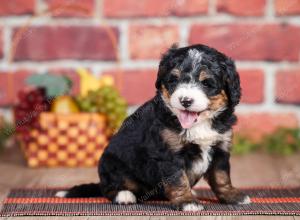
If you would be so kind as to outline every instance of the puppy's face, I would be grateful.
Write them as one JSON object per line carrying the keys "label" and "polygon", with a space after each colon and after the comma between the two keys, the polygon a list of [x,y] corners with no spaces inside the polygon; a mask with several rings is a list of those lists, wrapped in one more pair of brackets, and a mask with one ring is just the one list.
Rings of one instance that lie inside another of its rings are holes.
{"label": "puppy's face", "polygon": [[157,81],[156,85],[162,95],[163,99],[168,107],[177,117],[183,129],[188,129],[206,119],[215,117],[227,108],[233,108],[239,101],[240,95],[239,78],[232,61],[222,54],[210,48],[199,45],[186,48],[171,48],[163,58],[161,62]]}

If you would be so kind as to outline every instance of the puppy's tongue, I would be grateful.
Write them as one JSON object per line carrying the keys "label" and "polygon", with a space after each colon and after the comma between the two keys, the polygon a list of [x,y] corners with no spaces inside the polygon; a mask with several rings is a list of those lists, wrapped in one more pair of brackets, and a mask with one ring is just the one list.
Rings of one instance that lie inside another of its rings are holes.
{"label": "puppy's tongue", "polygon": [[191,127],[192,127],[193,124],[197,118],[197,116],[198,116],[196,112],[184,111],[180,111],[178,117],[180,123],[183,128],[187,129]]}

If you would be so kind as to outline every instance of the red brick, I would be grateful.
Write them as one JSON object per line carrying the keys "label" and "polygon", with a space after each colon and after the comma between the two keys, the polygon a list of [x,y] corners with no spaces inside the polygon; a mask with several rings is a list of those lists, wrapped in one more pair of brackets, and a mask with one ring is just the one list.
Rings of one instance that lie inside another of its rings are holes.
{"label": "red brick", "polygon": [[264,74],[262,70],[256,69],[247,70],[239,70],[240,77],[241,81],[242,95],[241,102],[245,103],[249,103],[253,104],[262,102],[264,98]]}
{"label": "red brick", "polygon": [[265,6],[266,4],[266,0],[253,0],[249,1],[233,0],[218,0],[217,5],[217,11],[220,12],[224,12],[239,16],[262,16],[264,13]]}
{"label": "red brick", "polygon": [[114,70],[103,72],[107,75],[112,75],[115,79],[117,85],[121,92],[122,96],[124,96],[130,105],[135,105],[142,104],[151,98],[155,96],[155,83],[156,79],[157,71],[152,69],[148,69],[144,70],[123,70],[125,71],[118,70]]}
{"label": "red brick", "polygon": [[47,0],[46,3],[48,5],[48,9],[51,10],[51,14],[56,17],[89,17],[93,16],[95,4],[94,6],[94,0],[83,0],[85,1],[79,0],[71,0],[73,1],[67,0]]}
{"label": "red brick", "polygon": [[175,0],[166,0],[157,2],[152,0],[138,0],[140,1],[132,0],[104,0],[103,7],[103,12],[104,16],[109,17],[123,18],[124,17],[146,17],[169,16],[190,16],[207,13],[208,9],[208,0],[185,0],[181,1]]}
{"label": "red brick", "polygon": [[11,104],[12,100],[13,87],[12,86],[11,87],[12,83],[8,83],[12,81],[11,75],[10,77],[9,73],[0,72],[0,106],[5,106],[9,104]]}
{"label": "red brick", "polygon": [[216,48],[235,59],[244,60],[256,60],[279,61],[285,60],[292,61],[299,61],[300,43],[300,27],[289,25],[281,25],[269,24],[265,25],[243,24],[215,25],[202,25],[193,25],[190,32],[189,43],[193,44],[200,43],[206,44]]}
{"label": "red brick", "polygon": [[1,0],[0,9],[0,16],[14,15],[33,14],[34,12],[35,4],[35,0]]}
{"label": "red brick", "polygon": [[40,61],[62,59],[78,59],[101,60],[116,60],[116,49],[118,46],[118,32],[116,28],[89,26],[58,26],[54,27],[48,26],[42,26],[40,27],[30,27],[23,35],[17,45],[16,52],[14,58],[17,61],[31,60]]}
{"label": "red brick", "polygon": [[293,69],[291,70],[283,70],[279,71],[276,75],[276,98],[277,102],[291,104],[300,104],[300,69]]}
{"label": "red brick", "polygon": [[234,127],[235,131],[239,133],[240,135],[249,137],[255,140],[259,140],[265,136],[266,134],[270,134],[280,127],[296,128],[298,125],[297,116],[291,113],[271,113],[265,112],[263,113],[240,114],[238,116],[238,122],[236,126]]}
{"label": "red brick", "polygon": [[17,99],[17,95],[19,90],[24,88],[26,86],[25,82],[25,78],[30,75],[30,72],[25,70],[22,70],[18,71],[12,71],[14,72],[6,71],[0,72],[0,106],[7,106],[16,103]]}
{"label": "red brick", "polygon": [[179,16],[191,16],[195,15],[206,14],[208,11],[208,0],[189,0],[181,1],[175,0],[175,5],[173,4],[174,0],[172,0],[173,2],[169,3],[173,5],[173,9],[171,11],[172,15]]}
{"label": "red brick", "polygon": [[159,59],[162,53],[174,43],[179,41],[179,32],[177,26],[152,26],[134,25],[130,27],[129,34],[129,49],[130,57],[134,59]]}
{"label": "red brick", "polygon": [[291,15],[299,15],[300,13],[300,1],[298,0],[275,0],[275,9],[276,15],[280,16]]}
{"label": "red brick", "polygon": [[3,58],[3,33],[1,27],[0,30],[0,58]]}
{"label": "red brick", "polygon": [[33,74],[33,72],[26,70],[22,70],[18,71],[11,73],[13,76],[13,97],[12,102],[15,103],[18,101],[18,93],[19,91],[24,89],[24,88],[28,87],[26,80],[29,76]]}

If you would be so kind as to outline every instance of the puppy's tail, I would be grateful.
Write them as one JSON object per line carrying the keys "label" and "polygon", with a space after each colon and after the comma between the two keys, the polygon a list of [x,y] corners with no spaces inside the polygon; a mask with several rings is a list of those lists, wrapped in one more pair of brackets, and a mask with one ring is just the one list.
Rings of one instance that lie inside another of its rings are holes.
{"label": "puppy's tail", "polygon": [[64,191],[58,191],[55,195],[56,197],[67,198],[80,198],[97,197],[101,197],[102,195],[100,183],[89,183],[91,184],[86,184],[78,185],[73,187],[68,190]]}

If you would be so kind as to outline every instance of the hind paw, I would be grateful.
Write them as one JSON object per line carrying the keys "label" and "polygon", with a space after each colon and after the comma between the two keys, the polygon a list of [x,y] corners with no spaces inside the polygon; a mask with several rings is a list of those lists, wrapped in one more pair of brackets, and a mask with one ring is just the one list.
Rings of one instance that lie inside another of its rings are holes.
{"label": "hind paw", "polygon": [[114,200],[115,203],[120,204],[132,204],[136,203],[137,200],[135,195],[130,191],[126,190],[122,190],[124,191],[119,191]]}
{"label": "hind paw", "polygon": [[69,191],[58,191],[57,193],[56,191],[55,197],[63,198],[66,197],[66,196],[68,192]]}

